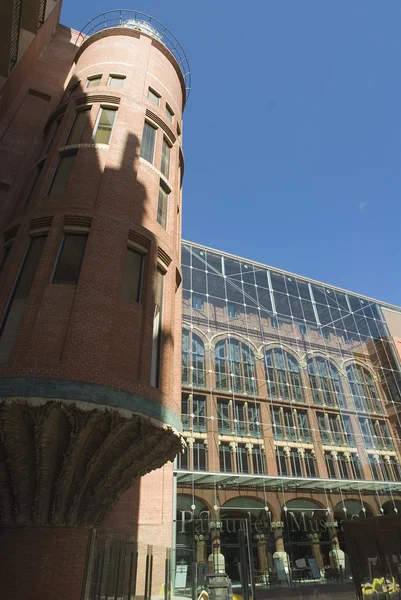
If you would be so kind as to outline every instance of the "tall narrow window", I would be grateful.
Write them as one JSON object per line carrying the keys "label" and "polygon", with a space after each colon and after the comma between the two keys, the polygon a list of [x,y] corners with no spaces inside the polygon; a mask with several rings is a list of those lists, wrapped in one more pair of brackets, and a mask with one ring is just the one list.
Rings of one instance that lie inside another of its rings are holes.
{"label": "tall narrow window", "polygon": [[204,443],[200,440],[196,440],[193,445],[192,452],[193,450],[193,470],[207,471],[207,461],[206,448]]}
{"label": "tall narrow window", "polygon": [[230,405],[228,400],[221,400],[217,400],[218,424],[218,432],[221,434],[231,434],[232,432],[230,413]]}
{"label": "tall narrow window", "polygon": [[299,365],[297,361],[292,355],[280,348],[265,351],[265,361],[266,373],[269,395],[274,398],[279,398],[287,400],[304,401],[301,383]]}
{"label": "tall narrow window", "polygon": [[95,74],[97,75],[92,75],[87,78],[86,87],[86,88],[95,87],[99,85],[101,81],[102,75],[100,74]]}
{"label": "tall narrow window", "polygon": [[162,150],[161,163],[161,171],[164,176],[168,179],[169,178],[170,162],[170,157],[171,147],[167,141],[166,138],[163,138]]}
{"label": "tall narrow window", "polygon": [[220,471],[225,472],[233,472],[232,454],[232,450],[228,442],[222,442],[219,447]]}
{"label": "tall narrow window", "polygon": [[257,387],[255,373],[255,364],[254,355],[250,348],[244,344],[232,338],[220,341],[216,344],[215,351],[216,375],[216,387],[219,389],[230,389],[235,392],[253,394],[257,393]]}
{"label": "tall narrow window", "polygon": [[121,291],[121,297],[130,300],[137,302],[140,302],[141,297],[142,279],[144,255],[135,250],[127,247]]}
{"label": "tall narrow window", "polygon": [[77,110],[74,121],[67,139],[66,145],[71,145],[81,143],[83,135],[87,125],[90,112],[90,108],[84,108],[86,109]]}
{"label": "tall narrow window", "polygon": [[357,364],[353,364],[348,366],[346,370],[349,383],[356,410],[361,410],[375,412],[383,412],[383,408],[379,398],[376,386],[372,375],[368,370]]}
{"label": "tall narrow window", "polygon": [[338,371],[334,364],[322,357],[313,357],[308,362],[308,369],[309,377],[314,403],[320,405],[326,405],[332,407],[337,406],[344,407],[345,403],[344,394],[343,394]]}
{"label": "tall narrow window", "polygon": [[205,355],[204,344],[200,337],[186,329],[183,329],[182,336],[182,383],[192,385],[195,387],[205,387]]}
{"label": "tall narrow window", "polygon": [[156,128],[151,125],[147,122],[145,122],[143,131],[141,147],[140,156],[149,162],[153,164],[156,135]]}
{"label": "tall narrow window", "polygon": [[236,454],[237,458],[237,473],[250,473],[249,456],[247,447],[243,444],[237,444],[237,450]]}
{"label": "tall narrow window", "polygon": [[259,405],[255,404],[248,404],[248,419],[249,435],[253,437],[258,437],[258,438],[262,437],[261,425],[261,421],[260,410]]}
{"label": "tall narrow window", "polygon": [[93,136],[93,143],[105,144],[107,145],[109,144],[116,116],[117,109],[111,108],[101,108],[99,114],[97,124],[94,131]]}
{"label": "tall narrow window", "polygon": [[289,471],[288,466],[287,457],[284,450],[280,447],[276,447],[276,459],[278,474],[280,475],[287,476],[289,475]]}
{"label": "tall narrow window", "polygon": [[202,432],[206,432],[207,428],[206,423],[206,400],[204,396],[196,395],[192,395],[192,412],[193,416],[192,427],[193,431]]}
{"label": "tall narrow window", "polygon": [[151,360],[151,385],[159,388],[160,382],[160,362],[162,333],[162,321],[163,299],[164,277],[164,273],[158,268],[156,272],[156,282],[154,307],[153,330],[152,355]]}
{"label": "tall narrow window", "polygon": [[77,284],[78,282],[86,245],[87,235],[71,234],[65,234],[62,244],[57,263],[53,278],[53,283],[60,284]]}
{"label": "tall narrow window", "polygon": [[173,120],[174,112],[168,103],[166,103],[165,112],[166,117],[171,121]]}
{"label": "tall narrow window", "polygon": [[166,230],[167,224],[168,204],[169,192],[161,180],[160,182],[159,189],[158,204],[157,219],[158,223],[162,225]]}
{"label": "tall narrow window", "polygon": [[122,75],[113,74],[109,76],[108,82],[107,84],[109,87],[120,88],[124,87],[126,76]]}
{"label": "tall narrow window", "polygon": [[181,418],[184,430],[189,430],[190,428],[190,395],[186,393],[182,393],[181,408]]}
{"label": "tall narrow window", "polygon": [[305,466],[305,473],[307,477],[315,477],[317,476],[316,469],[316,460],[314,454],[312,454],[312,450],[305,450],[304,458]]}
{"label": "tall narrow window", "polygon": [[265,456],[264,452],[260,446],[254,445],[252,449],[252,456],[253,470],[254,474],[266,474],[266,463]]}
{"label": "tall narrow window", "polygon": [[148,92],[147,96],[148,100],[154,104],[155,106],[159,106],[160,102],[160,94],[151,88],[148,88]]}
{"label": "tall narrow window", "polygon": [[34,193],[37,187],[38,182],[44,165],[45,160],[41,160],[35,167],[34,175],[31,184],[25,203],[26,204],[28,204]]}
{"label": "tall narrow window", "polygon": [[19,327],[23,314],[25,305],[29,295],[41,256],[46,239],[44,236],[32,239],[17,280],[0,329],[0,362],[6,362],[9,358],[18,333]]}
{"label": "tall narrow window", "polygon": [[59,161],[54,175],[52,180],[48,194],[54,196],[62,195],[66,190],[68,183],[74,164],[77,155],[77,151],[73,152],[60,155]]}
{"label": "tall narrow window", "polygon": [[329,479],[330,478],[337,478],[336,470],[335,465],[335,460],[334,462],[333,457],[330,453],[326,452],[325,451],[324,456],[327,470]]}
{"label": "tall narrow window", "polygon": [[247,426],[245,412],[245,402],[235,401],[234,406],[234,424],[235,434],[238,436],[247,436]]}

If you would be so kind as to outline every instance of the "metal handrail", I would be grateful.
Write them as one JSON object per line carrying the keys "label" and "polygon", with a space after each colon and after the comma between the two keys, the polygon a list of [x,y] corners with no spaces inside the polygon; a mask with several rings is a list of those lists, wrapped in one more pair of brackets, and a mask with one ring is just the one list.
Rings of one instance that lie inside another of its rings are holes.
{"label": "metal handrail", "polygon": [[127,27],[139,30],[161,42],[173,55],[179,66],[185,82],[186,92],[186,98],[188,99],[191,88],[191,73],[188,59],[181,45],[171,31],[159,21],[153,17],[139,11],[127,9],[118,9],[101,13],[89,21],[80,32],[77,38],[75,46],[77,48],[88,38],[98,32],[107,29],[119,27]]}

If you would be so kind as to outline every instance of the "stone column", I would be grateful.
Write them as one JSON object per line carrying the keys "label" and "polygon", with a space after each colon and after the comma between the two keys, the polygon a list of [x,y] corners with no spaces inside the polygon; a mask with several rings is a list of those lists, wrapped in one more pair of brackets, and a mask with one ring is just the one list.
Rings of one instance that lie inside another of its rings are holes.
{"label": "stone column", "polygon": [[215,521],[209,521],[209,530],[211,535],[212,549],[212,553],[208,556],[209,569],[209,573],[225,573],[225,560],[223,556],[220,551],[220,534],[222,527],[222,522],[217,520]]}
{"label": "stone column", "polygon": [[311,542],[312,552],[318,566],[319,570],[323,570],[324,566],[324,561],[321,553],[320,544],[320,540],[321,534],[319,533],[311,533],[313,534],[308,534],[308,538],[309,538]]}
{"label": "stone column", "polygon": [[259,565],[261,571],[268,571],[268,563],[266,547],[267,540],[265,534],[257,534],[253,537],[257,543],[257,549],[258,553]]}
{"label": "stone column", "polygon": [[207,563],[207,542],[209,538],[207,535],[206,535],[198,534],[200,535],[195,535],[194,538],[196,542],[196,561],[198,564],[201,563]]}

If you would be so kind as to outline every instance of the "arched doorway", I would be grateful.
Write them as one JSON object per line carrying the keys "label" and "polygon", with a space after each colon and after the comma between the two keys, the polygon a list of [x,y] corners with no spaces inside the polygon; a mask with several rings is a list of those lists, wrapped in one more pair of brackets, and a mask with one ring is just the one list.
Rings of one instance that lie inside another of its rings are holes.
{"label": "arched doorway", "polygon": [[401,515],[401,501],[399,500],[393,500],[395,501],[390,500],[390,501],[385,502],[382,507],[383,509],[383,514],[386,515],[398,514]]}
{"label": "arched doorway", "polygon": [[[210,512],[205,503],[198,499],[188,495],[178,494],[177,497],[176,522],[176,558],[177,564],[191,564],[194,562],[206,562],[210,544],[208,538],[208,523],[210,519]],[[203,546],[204,548],[203,552],[200,551]]]}
{"label": "arched doorway", "polygon": [[281,513],[281,520],[284,525],[284,539],[285,551],[289,558],[290,565],[294,578],[298,576],[303,579],[318,579],[323,576],[324,568],[330,565],[330,551],[332,547],[327,524],[327,508],[320,506],[317,502],[307,499],[293,499],[285,503]]}
{"label": "arched doorway", "polygon": [[372,511],[368,505],[364,504],[359,500],[353,500],[347,499],[337,504],[334,509],[334,520],[338,522],[337,529],[337,537],[340,548],[343,552],[346,552],[346,546],[342,524],[344,520],[362,518],[372,517],[373,515]]}
{"label": "arched doorway", "polygon": [[241,556],[240,543],[242,538],[246,546],[246,562],[252,565],[257,578],[263,572],[268,570],[272,554],[271,541],[271,513],[266,508],[265,503],[256,498],[248,497],[237,497],[229,500],[221,507],[220,516],[222,527],[220,538],[221,544],[221,551],[225,558],[227,574],[234,583],[239,582],[241,578]]}

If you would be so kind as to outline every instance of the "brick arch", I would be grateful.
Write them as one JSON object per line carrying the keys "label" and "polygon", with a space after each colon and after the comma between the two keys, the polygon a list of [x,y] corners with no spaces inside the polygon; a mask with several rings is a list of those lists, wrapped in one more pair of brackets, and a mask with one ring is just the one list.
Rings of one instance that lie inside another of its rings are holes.
{"label": "brick arch", "polygon": [[331,362],[335,365],[339,372],[343,369],[342,364],[335,358],[331,355],[325,352],[319,351],[315,350],[317,351],[309,351],[305,354],[305,358],[306,364],[312,358],[318,358],[320,357],[325,359],[330,362]]}
{"label": "brick arch", "polygon": [[206,350],[206,344],[207,346],[210,342],[210,341],[208,337],[203,330],[202,330],[196,326],[192,326],[188,325],[188,327],[186,323],[183,323],[182,328],[183,332],[185,330],[193,333],[199,337],[202,341],[204,344]]}
{"label": "brick arch", "polygon": [[193,499],[205,505],[211,516],[214,514],[214,510],[212,506],[209,503],[209,502],[202,497],[198,495],[192,495],[192,493],[180,491],[178,492],[177,493],[177,505],[178,503],[178,497],[182,496],[191,500]]}
{"label": "brick arch", "polygon": [[279,343],[275,342],[269,342],[261,344],[258,350],[258,353],[263,354],[268,350],[279,349],[283,350],[288,353],[292,355],[295,360],[299,363],[303,362],[305,355],[303,354],[302,356],[289,345],[284,343]]}
{"label": "brick arch", "polygon": [[236,502],[240,500],[248,500],[255,501],[260,503],[260,511],[264,511],[266,505],[267,506],[272,517],[272,521],[276,519],[275,514],[276,511],[274,511],[271,503],[261,499],[251,494],[244,496],[239,496],[233,497],[225,501],[220,508],[220,513],[224,512],[224,508],[228,506],[229,503],[232,503],[234,507]]}
{"label": "brick arch", "polygon": [[227,333],[219,333],[213,335],[210,339],[210,344],[214,345],[213,352],[218,342],[223,341],[227,339],[233,339],[242,343],[243,343],[249,347],[255,355],[258,353],[258,349],[255,343],[249,340],[244,336],[242,334],[236,333],[233,335],[228,336]]}

